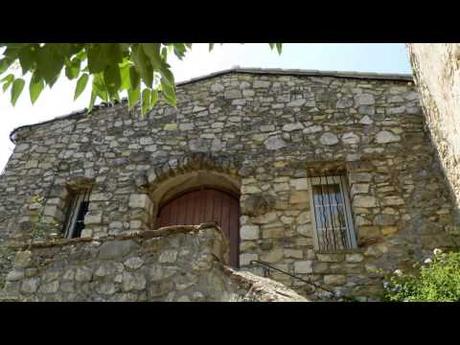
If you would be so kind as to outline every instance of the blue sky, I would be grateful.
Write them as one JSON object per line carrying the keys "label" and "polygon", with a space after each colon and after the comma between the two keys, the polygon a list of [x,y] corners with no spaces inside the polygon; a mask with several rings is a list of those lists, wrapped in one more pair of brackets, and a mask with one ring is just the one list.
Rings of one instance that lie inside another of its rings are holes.
{"label": "blue sky", "polygon": [[[216,45],[213,51],[209,53],[207,44],[195,44],[182,62],[173,57],[170,62],[177,81],[181,81],[235,66],[265,68],[306,69],[333,71],[351,71],[389,73],[412,73],[405,44],[283,44],[283,52],[280,56],[275,52],[270,50],[267,43],[261,44],[232,44]],[[74,83],[61,78],[55,85],[52,90],[44,90],[38,101],[32,107],[27,91],[22,94],[15,107],[11,107],[9,91],[5,94],[0,92],[0,171],[4,167],[15,146],[9,141],[9,133],[18,126],[40,122],[81,109],[85,108],[89,102],[90,91],[89,87],[76,102],[73,101]]]}
{"label": "blue sky", "polygon": [[277,53],[271,52],[267,44],[233,44],[229,45],[217,46],[218,50],[208,57],[212,64],[216,62],[249,67],[297,68],[306,69],[353,71],[391,73],[411,73],[405,45],[401,44],[284,44],[283,53],[280,57]]}

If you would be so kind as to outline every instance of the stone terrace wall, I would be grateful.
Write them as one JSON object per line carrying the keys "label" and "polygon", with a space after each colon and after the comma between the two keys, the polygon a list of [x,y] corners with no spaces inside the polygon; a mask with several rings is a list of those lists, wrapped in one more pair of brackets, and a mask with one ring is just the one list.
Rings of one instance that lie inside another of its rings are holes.
{"label": "stone terrace wall", "polygon": [[279,283],[255,276],[247,272],[238,273],[223,265],[227,246],[221,231],[215,227],[203,225],[197,226],[163,228],[157,231],[150,231],[135,235],[107,238],[96,241],[77,240],[63,241],[59,243],[36,243],[32,247],[17,253],[13,270],[8,274],[3,299],[25,301],[305,301],[307,300]]}
{"label": "stone terrace wall", "polygon": [[458,207],[457,222],[460,227],[460,107],[460,44],[409,44],[409,52],[417,86],[420,92],[423,106],[426,116],[426,121],[453,193]]}
{"label": "stone terrace wall", "polygon": [[[173,188],[186,173],[199,171],[205,182],[209,173],[227,176],[241,190],[240,266],[260,275],[263,271],[250,265],[252,259],[264,260],[277,267],[363,300],[377,295],[382,287],[379,269],[391,270],[424,256],[435,247],[454,245],[453,204],[433,147],[424,129],[424,119],[415,87],[410,81],[402,79],[390,80],[355,77],[296,75],[256,72],[246,73],[239,71],[179,85],[177,110],[160,103],[145,119],[129,113],[125,104],[99,109],[90,116],[74,115],[47,123],[17,130],[15,134],[17,145],[0,182],[0,232],[18,241],[31,236],[50,235],[52,223],[57,223],[56,234],[62,226],[67,184],[93,183],[91,201],[83,236],[95,238],[148,229],[154,225],[156,210],[168,186]],[[311,169],[335,171],[342,169],[347,176],[359,248],[348,253],[320,254],[313,249],[313,232],[307,178]],[[294,287],[304,295],[317,294],[301,282],[281,274],[272,274],[273,278]],[[46,231],[31,232],[38,220]],[[44,205],[32,198],[35,194],[44,197]]]}

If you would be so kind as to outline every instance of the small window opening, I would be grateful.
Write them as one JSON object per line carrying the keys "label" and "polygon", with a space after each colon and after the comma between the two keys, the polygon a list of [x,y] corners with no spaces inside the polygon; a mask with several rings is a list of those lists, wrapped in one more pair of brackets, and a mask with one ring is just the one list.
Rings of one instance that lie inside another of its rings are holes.
{"label": "small window opening", "polygon": [[72,191],[70,196],[68,205],[66,221],[64,231],[64,238],[76,238],[81,236],[82,231],[85,227],[84,220],[89,208],[89,203],[90,189],[86,188],[76,191]]}
{"label": "small window opening", "polygon": [[311,187],[311,203],[316,249],[321,252],[332,252],[356,248],[357,246],[346,181],[345,176],[341,175],[339,176],[325,176],[313,177],[309,179]]}

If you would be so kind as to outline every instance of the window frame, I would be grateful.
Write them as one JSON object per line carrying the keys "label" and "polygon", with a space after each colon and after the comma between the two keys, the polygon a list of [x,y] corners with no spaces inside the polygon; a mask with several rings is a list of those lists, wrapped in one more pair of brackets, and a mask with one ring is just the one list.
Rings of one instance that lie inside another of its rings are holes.
{"label": "window frame", "polygon": [[81,237],[82,236],[74,236],[76,228],[79,213],[80,213],[82,206],[85,201],[89,203],[89,199],[91,192],[91,188],[89,187],[84,188],[74,189],[70,190],[69,200],[67,206],[67,211],[63,231],[64,238],[69,239]]}
{"label": "window frame", "polygon": [[[357,241],[357,234],[355,230],[351,205],[349,194],[348,184],[346,179],[346,175],[324,175],[322,176],[313,176],[308,178],[309,194],[310,201],[311,221],[313,229],[313,242],[314,250],[321,253],[338,253],[355,250],[358,248]],[[320,250],[319,236],[316,221],[316,215],[315,213],[316,209],[314,201],[314,186],[329,185],[333,185],[338,183],[343,200],[347,235],[350,239],[350,246],[342,249],[328,250]]]}

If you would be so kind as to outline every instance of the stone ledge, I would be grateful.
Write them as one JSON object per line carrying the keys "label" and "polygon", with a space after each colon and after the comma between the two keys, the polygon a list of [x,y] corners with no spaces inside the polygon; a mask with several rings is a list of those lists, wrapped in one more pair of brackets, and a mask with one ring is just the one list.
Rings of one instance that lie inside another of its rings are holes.
{"label": "stone ledge", "polygon": [[70,239],[62,239],[50,241],[38,241],[26,244],[19,244],[21,245],[13,244],[9,245],[9,248],[16,250],[22,250],[40,248],[47,248],[71,245],[81,243],[94,242],[103,242],[120,240],[139,239],[147,239],[159,237],[163,237],[180,233],[197,232],[206,229],[213,229],[218,232],[223,236],[222,231],[219,226],[213,223],[203,223],[199,225],[180,225],[168,226],[153,230],[139,231],[126,234],[110,235],[96,238],[90,237],[86,237]]}

